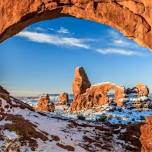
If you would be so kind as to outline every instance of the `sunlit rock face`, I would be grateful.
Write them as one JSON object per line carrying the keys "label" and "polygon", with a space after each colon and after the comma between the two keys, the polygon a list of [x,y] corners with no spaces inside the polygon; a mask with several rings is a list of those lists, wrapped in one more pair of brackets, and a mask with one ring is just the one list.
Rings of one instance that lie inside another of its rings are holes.
{"label": "sunlit rock face", "polygon": [[91,109],[91,108],[100,106],[111,103],[110,102],[110,100],[108,94],[109,91],[112,90],[115,92],[114,95],[114,102],[119,106],[123,106],[123,100],[120,99],[123,99],[125,96],[125,88],[121,86],[117,85],[113,83],[107,82],[99,84],[93,85],[92,86],[89,80],[88,82],[88,78],[86,74],[86,73],[82,67],[81,68],[77,67],[79,68],[76,68],[75,73],[73,84],[73,88],[74,100],[71,106],[71,111],[77,111],[85,109]]}
{"label": "sunlit rock face", "polygon": [[73,85],[72,84],[74,98],[78,98],[76,97],[78,96],[86,92],[86,91],[91,85],[91,84],[85,71],[83,67],[77,67],[75,70]]}
{"label": "sunlit rock face", "polygon": [[[101,106],[108,104],[109,106],[112,104],[116,104],[116,106],[123,107],[127,109],[138,109],[142,110],[147,109],[152,109],[152,101],[149,97],[149,88],[145,85],[141,83],[139,83],[133,88],[126,88],[122,86],[109,82],[105,82],[93,85],[91,85],[90,81],[89,81],[86,73],[82,67],[81,68],[77,67],[75,71],[75,74],[73,84],[73,90],[74,98],[73,102],[71,106],[71,111],[73,112],[77,112],[83,110],[94,109],[97,111],[99,110]],[[112,90],[113,94],[110,93]]]}
{"label": "sunlit rock face", "polygon": [[52,0],[54,1],[47,0],[43,1],[41,0],[29,1],[23,0],[25,1],[15,0],[2,0],[0,6],[0,20],[1,18],[0,27],[0,40],[1,42],[17,33],[27,26],[33,23],[47,19],[51,19],[63,16],[72,16],[78,18],[86,19],[109,25],[115,28],[121,32],[129,38],[133,39],[140,44],[152,49],[152,33],[151,29],[152,25],[152,1],[148,0],[139,0],[141,1],[134,0],[124,1],[102,0]]}
{"label": "sunlit rock face", "polygon": [[139,83],[134,87],[137,89],[137,93],[139,97],[144,96],[148,96],[149,94],[149,88],[145,85],[141,83]]}
{"label": "sunlit rock face", "polygon": [[59,104],[60,105],[67,105],[69,101],[68,93],[63,92],[63,93],[60,94],[58,98]]}
{"label": "sunlit rock face", "polygon": [[55,108],[54,103],[50,101],[49,96],[50,95],[44,95],[46,96],[41,96],[39,99],[37,106],[34,108],[37,110],[45,112],[54,112]]}
{"label": "sunlit rock face", "polygon": [[93,86],[90,87],[85,93],[80,95],[76,98],[72,104],[71,109],[73,111],[77,111],[87,109],[89,109],[105,105],[106,104],[110,104],[110,99],[108,95],[108,91],[112,90],[111,89],[115,91],[114,100],[115,103],[119,106],[123,106],[123,101],[120,99],[123,99],[125,95],[124,92],[124,87],[119,86],[109,82],[101,84],[100,84]]}
{"label": "sunlit rock face", "polygon": [[141,129],[141,135],[140,139],[142,146],[142,152],[151,152],[152,150],[152,116],[148,116],[150,117],[146,117],[146,119],[145,124],[141,126],[140,131]]}

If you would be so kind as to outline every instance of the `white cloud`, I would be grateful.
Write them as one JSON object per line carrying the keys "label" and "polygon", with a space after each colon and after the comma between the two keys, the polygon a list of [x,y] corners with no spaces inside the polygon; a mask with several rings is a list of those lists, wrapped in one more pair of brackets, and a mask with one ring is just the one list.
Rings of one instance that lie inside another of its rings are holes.
{"label": "white cloud", "polygon": [[119,39],[118,40],[114,40],[114,43],[120,45],[124,44],[124,41]]}
{"label": "white cloud", "polygon": [[126,40],[122,39],[115,39],[117,40],[113,40],[113,45],[118,47],[129,48],[135,48],[135,44]]}
{"label": "white cloud", "polygon": [[63,34],[69,34],[71,32],[69,30],[63,27],[59,27],[61,28],[56,32]]}
{"label": "white cloud", "polygon": [[109,54],[113,54],[127,56],[142,56],[142,54],[138,52],[131,50],[124,49],[122,48],[123,49],[119,48],[102,48],[104,49],[100,48],[102,49],[96,49],[97,52],[105,55]]}
{"label": "white cloud", "polygon": [[45,32],[47,30],[41,27],[37,27],[33,29],[40,32]]}
{"label": "white cloud", "polygon": [[18,34],[17,35],[17,36],[22,37],[34,42],[41,43],[46,43],[56,45],[69,46],[82,48],[87,49],[91,48],[90,47],[87,43],[88,40],[86,39],[81,39],[73,37],[66,37],[55,35],[44,33],[35,32],[29,31],[23,31]]}
{"label": "white cloud", "polygon": [[127,49],[131,48],[133,49],[137,49],[141,48],[137,43],[132,40],[131,40],[124,36],[120,33],[117,31],[113,30],[109,30],[108,33],[108,35],[110,38],[113,46],[127,48],[125,49],[129,48]]}
{"label": "white cloud", "polygon": [[137,45],[133,42],[124,38],[122,35],[117,32],[113,30],[109,31],[109,33],[107,34],[109,38],[109,41],[106,41],[103,46],[100,47],[101,44],[96,40],[95,42],[95,39],[83,38],[70,37],[58,34],[61,32],[65,33],[69,32],[67,31],[62,27],[60,32],[55,34],[51,34],[43,32],[33,31],[27,30],[29,31],[23,31],[18,34],[17,35],[17,36],[22,37],[34,42],[41,43],[45,43],[54,45],[58,46],[62,46],[75,47],[85,49],[89,51],[95,51],[101,54],[107,55],[110,54],[116,55],[131,56],[143,56],[143,53],[140,51],[144,51]]}

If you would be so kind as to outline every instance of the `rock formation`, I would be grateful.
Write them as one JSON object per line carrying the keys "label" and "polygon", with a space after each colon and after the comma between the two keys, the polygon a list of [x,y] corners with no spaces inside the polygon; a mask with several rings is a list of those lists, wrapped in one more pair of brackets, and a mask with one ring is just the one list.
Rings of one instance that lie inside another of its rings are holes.
{"label": "rock formation", "polygon": [[46,96],[41,96],[36,107],[34,108],[37,110],[45,112],[54,112],[55,108],[55,107],[54,103],[50,101],[49,95],[44,95]]}
{"label": "rock formation", "polygon": [[77,67],[75,70],[75,72],[73,84],[72,89],[73,87],[73,92],[74,98],[78,98],[76,97],[78,96],[86,92],[86,91],[91,85],[91,84],[83,67]]}
{"label": "rock formation", "polygon": [[68,104],[69,100],[68,93],[63,92],[63,93],[60,94],[58,98],[59,104],[60,105],[64,105]]}
{"label": "rock formation", "polygon": [[[138,83],[134,88],[130,89],[131,88],[126,89],[122,86],[113,83],[107,82],[106,82],[99,84],[91,85],[90,81],[89,81],[87,76],[86,73],[82,67],[80,68],[76,68],[75,73],[73,84],[73,90],[74,98],[73,102],[71,106],[71,111],[73,112],[77,112],[83,110],[91,109],[93,108],[97,110],[100,107],[106,104],[110,104],[112,102],[116,103],[117,106],[121,107],[123,106],[129,109],[135,108],[140,109],[152,109],[152,102],[150,98],[148,97],[149,93],[149,88],[145,85],[141,83]],[[114,91],[113,97],[110,97],[109,93],[110,91]]]}
{"label": "rock formation", "polygon": [[134,87],[137,89],[137,93],[139,97],[144,96],[148,96],[149,94],[149,88],[145,85],[141,83],[139,83]]}
{"label": "rock formation", "polygon": [[47,0],[44,1],[40,0],[29,1],[23,0],[25,1],[15,0],[2,0],[0,4],[0,20],[1,18],[0,27],[0,42],[1,42],[12,36],[16,34],[29,25],[33,23],[38,22],[44,20],[51,19],[64,16],[71,16],[79,18],[86,19],[109,25],[123,33],[127,37],[134,40],[138,43],[152,49],[152,29],[151,31],[152,23],[152,1],[148,0],[125,0],[127,1],[113,0],[51,0],[53,1]]}
{"label": "rock formation", "polygon": [[82,67],[80,68],[76,68],[75,73],[73,85],[73,88],[74,100],[71,106],[71,111],[79,111],[85,109],[92,109],[90,108],[101,106],[105,104],[109,104],[110,102],[109,98],[108,93],[110,90],[114,90],[115,91],[114,98],[114,102],[119,106],[123,106],[123,100],[122,100],[125,96],[125,88],[121,86],[108,82],[91,86],[91,83],[90,83],[86,74],[83,68]]}
{"label": "rock formation", "polygon": [[110,99],[109,98],[108,93],[110,90],[114,90],[115,92],[114,98],[114,102],[119,106],[123,106],[123,100],[121,100],[125,97],[124,90],[125,90],[124,87],[119,86],[115,84],[108,82],[107,83],[103,83],[98,85],[91,86],[85,93],[78,96],[73,102],[71,106],[71,111],[77,111],[87,109],[89,109],[105,105],[110,103]]}
{"label": "rock formation", "polygon": [[145,124],[141,126],[140,131],[141,129],[141,134],[140,139],[142,146],[142,152],[151,152],[152,150],[152,116],[148,116],[150,117],[146,117],[146,119]]}

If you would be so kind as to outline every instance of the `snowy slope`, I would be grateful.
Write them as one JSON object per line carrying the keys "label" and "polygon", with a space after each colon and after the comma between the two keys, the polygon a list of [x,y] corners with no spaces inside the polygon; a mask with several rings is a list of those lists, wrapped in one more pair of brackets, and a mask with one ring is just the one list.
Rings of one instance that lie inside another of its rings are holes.
{"label": "snowy slope", "polygon": [[110,151],[114,152],[136,151],[140,151],[140,143],[139,139],[140,133],[140,125],[129,125],[131,126],[106,124],[99,122],[98,123],[72,119],[63,117],[63,116],[50,113],[42,113],[34,111],[31,107],[22,102],[11,97],[9,99],[5,99],[1,97],[0,100],[0,109],[1,107],[0,116],[0,152],[6,151],[10,151],[17,152],[15,151],[28,152],[34,151],[37,152],[65,152],[69,151],[82,152],[94,151],[99,152],[106,152]]}

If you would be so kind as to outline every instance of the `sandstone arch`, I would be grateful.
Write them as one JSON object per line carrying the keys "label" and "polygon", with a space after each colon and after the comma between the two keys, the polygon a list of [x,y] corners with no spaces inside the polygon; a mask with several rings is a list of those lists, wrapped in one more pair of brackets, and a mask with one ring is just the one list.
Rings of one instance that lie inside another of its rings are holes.
{"label": "sandstone arch", "polygon": [[30,24],[40,21],[59,17],[66,16],[71,16],[79,18],[86,19],[90,20],[109,25],[115,28],[124,34],[124,35],[149,48],[152,48],[152,33],[151,29],[152,23],[152,1],[148,0],[27,0],[4,0],[0,2],[0,42],[1,42],[14,35]]}
{"label": "sandstone arch", "polygon": [[84,94],[79,94],[74,100],[71,106],[71,111],[79,111],[85,109],[90,109],[94,107],[98,107],[107,104],[109,104],[108,91],[112,89],[113,90],[115,90],[115,94],[114,101],[118,106],[123,106],[123,104],[122,100],[125,96],[125,88],[121,86],[117,85],[113,83],[107,82],[104,83],[95,85],[93,85],[89,88],[88,88]]}
{"label": "sandstone arch", "polygon": [[103,105],[108,103],[109,102],[108,93],[110,90],[114,90],[115,92],[114,98],[114,102],[116,102],[118,106],[122,106],[121,102],[121,98],[122,100],[125,96],[125,88],[121,86],[117,85],[113,83],[108,82],[104,82],[106,83],[102,83],[101,85],[96,85],[91,87],[90,89],[94,96],[94,100],[96,100],[98,106],[99,105]]}

